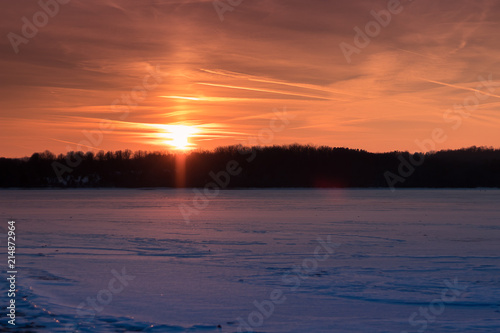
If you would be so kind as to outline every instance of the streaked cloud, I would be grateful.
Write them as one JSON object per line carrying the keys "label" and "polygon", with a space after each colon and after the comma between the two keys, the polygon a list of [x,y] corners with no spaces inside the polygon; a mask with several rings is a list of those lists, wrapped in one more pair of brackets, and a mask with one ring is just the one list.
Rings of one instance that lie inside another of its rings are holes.
{"label": "streaked cloud", "polygon": [[[353,43],[355,26],[362,27],[373,18],[369,13],[387,8],[387,1],[262,0],[244,1],[221,22],[210,0],[119,0],[73,0],[59,8],[59,13],[50,19],[27,44],[21,44],[17,55],[6,37],[9,32],[22,34],[22,16],[30,19],[40,8],[38,1],[7,1],[2,6],[0,29],[1,100],[0,121],[2,125],[0,156],[22,156],[48,149],[60,154],[86,138],[82,131],[98,131],[100,122],[107,119],[115,125],[115,130],[107,132],[99,149],[159,149],[155,135],[164,126],[184,124],[198,126],[203,130],[192,138],[194,144],[204,148],[240,143],[247,136],[256,135],[273,116],[272,109],[286,106],[295,117],[288,128],[275,136],[273,143],[284,144],[296,142],[367,149],[371,151],[416,150],[414,140],[427,138],[434,127],[450,128],[441,118],[444,112],[477,91],[480,75],[500,82],[499,62],[500,46],[495,40],[499,25],[500,3],[493,0],[419,1],[403,2],[404,8],[348,65],[339,47],[340,42]],[[499,146],[500,86],[496,91],[480,90],[487,96],[460,129],[449,133],[449,138],[441,148],[456,148],[473,145]],[[111,105],[138,86],[142,86],[145,75],[156,66],[161,70],[163,81],[138,102],[130,102],[126,116]]]}

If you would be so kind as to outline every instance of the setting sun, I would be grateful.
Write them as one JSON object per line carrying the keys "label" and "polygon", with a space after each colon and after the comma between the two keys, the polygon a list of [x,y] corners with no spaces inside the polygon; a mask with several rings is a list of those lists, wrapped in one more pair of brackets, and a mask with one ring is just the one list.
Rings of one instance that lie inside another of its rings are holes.
{"label": "setting sun", "polygon": [[189,138],[194,134],[199,131],[193,126],[181,125],[166,125],[165,128],[167,132],[165,136],[170,140],[164,142],[178,150],[184,150],[191,149],[194,144],[189,142]]}

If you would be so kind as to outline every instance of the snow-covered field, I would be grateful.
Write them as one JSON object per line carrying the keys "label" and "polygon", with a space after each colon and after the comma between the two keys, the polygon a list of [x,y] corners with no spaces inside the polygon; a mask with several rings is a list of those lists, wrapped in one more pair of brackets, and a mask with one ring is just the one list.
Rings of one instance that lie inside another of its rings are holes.
{"label": "snow-covered field", "polygon": [[24,332],[391,332],[500,332],[500,190],[351,190],[238,190],[224,191],[207,201],[198,201],[198,209],[188,225],[179,211],[179,204],[193,205],[193,190],[103,190],[0,190],[0,233],[2,284],[0,329],[8,326],[5,308],[8,302],[5,276],[7,259],[6,236],[8,219],[16,220],[17,266],[16,331]]}

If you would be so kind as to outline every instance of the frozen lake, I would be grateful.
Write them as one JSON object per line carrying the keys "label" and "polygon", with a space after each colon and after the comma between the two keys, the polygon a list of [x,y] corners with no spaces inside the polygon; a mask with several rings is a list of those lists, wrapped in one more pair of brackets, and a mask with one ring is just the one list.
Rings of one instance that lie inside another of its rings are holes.
{"label": "frozen lake", "polygon": [[[195,194],[192,190],[4,190],[0,191],[1,202],[0,245],[5,253],[0,267],[5,276],[7,220],[16,220],[17,266],[17,328],[37,332],[394,332],[500,332],[500,190],[311,190],[307,189],[222,191],[209,199],[193,201]],[[4,288],[0,300],[4,309],[8,301]],[[191,212],[188,224],[179,208]],[[6,328],[8,318],[2,313],[1,326]]]}

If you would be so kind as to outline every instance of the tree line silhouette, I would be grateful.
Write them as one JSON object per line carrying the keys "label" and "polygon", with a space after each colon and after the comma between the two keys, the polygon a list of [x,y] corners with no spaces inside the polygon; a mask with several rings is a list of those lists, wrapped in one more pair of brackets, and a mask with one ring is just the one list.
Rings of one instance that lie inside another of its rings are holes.
{"label": "tree line silhouette", "polygon": [[[30,158],[0,158],[0,187],[34,188],[39,187],[174,187],[179,186],[178,178],[181,171],[184,178],[183,187],[203,187],[218,178],[220,187],[235,188],[296,187],[351,187],[444,188],[500,187],[500,149],[478,147],[413,154],[407,152],[371,153],[363,150],[294,144],[285,146],[253,147],[234,146],[220,147],[212,151],[195,151],[184,154],[177,154],[169,152],[122,151],[110,152],[70,152],[56,156],[52,152],[34,153]],[[228,175],[229,162],[234,172]],[[409,161],[420,161],[413,164]]]}

